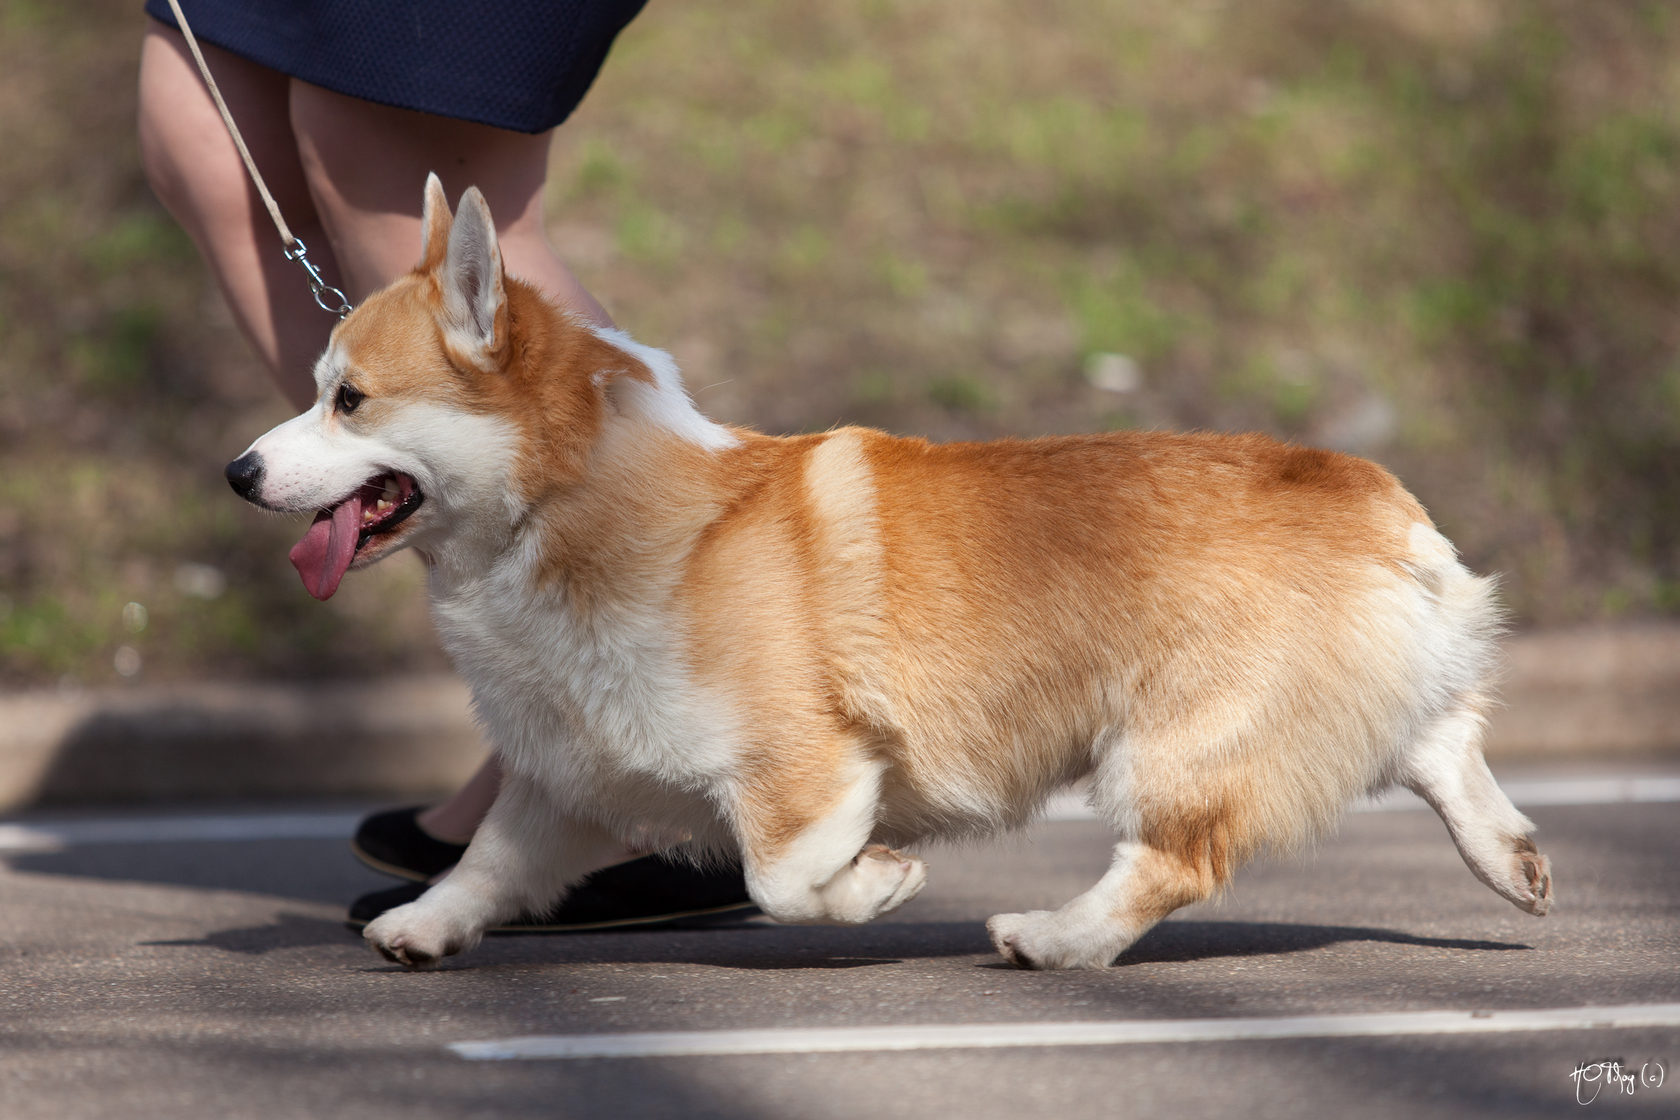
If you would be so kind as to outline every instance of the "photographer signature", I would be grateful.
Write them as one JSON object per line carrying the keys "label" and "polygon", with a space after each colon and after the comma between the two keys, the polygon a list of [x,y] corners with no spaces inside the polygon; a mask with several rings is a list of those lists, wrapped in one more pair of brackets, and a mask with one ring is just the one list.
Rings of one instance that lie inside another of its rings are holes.
{"label": "photographer signature", "polygon": [[1620,1059],[1606,1059],[1595,1062],[1578,1064],[1569,1076],[1575,1082],[1577,1103],[1583,1105],[1591,1104],[1605,1089],[1630,1096],[1642,1088],[1659,1089],[1667,1076],[1663,1062],[1655,1060],[1645,1062],[1635,1071],[1630,1067],[1625,1069]]}

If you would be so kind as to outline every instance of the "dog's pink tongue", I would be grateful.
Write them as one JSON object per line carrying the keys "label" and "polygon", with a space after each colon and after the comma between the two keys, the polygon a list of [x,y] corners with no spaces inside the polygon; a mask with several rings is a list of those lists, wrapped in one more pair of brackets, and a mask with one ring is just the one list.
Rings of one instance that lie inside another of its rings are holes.
{"label": "dog's pink tongue", "polygon": [[313,597],[324,601],[334,594],[355,555],[362,516],[363,504],[359,493],[330,510],[319,513],[304,537],[289,553],[289,557],[301,576],[306,589]]}

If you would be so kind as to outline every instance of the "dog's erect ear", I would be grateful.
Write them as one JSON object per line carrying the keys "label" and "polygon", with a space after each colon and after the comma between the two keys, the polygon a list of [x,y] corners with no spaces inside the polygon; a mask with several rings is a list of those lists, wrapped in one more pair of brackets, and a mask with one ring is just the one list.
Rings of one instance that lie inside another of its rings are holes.
{"label": "dog's erect ear", "polygon": [[429,270],[439,267],[444,260],[453,219],[441,182],[435,173],[430,173],[425,186],[422,220],[422,242],[420,268]]}
{"label": "dog's erect ear", "polygon": [[502,260],[488,206],[480,190],[472,186],[462,196],[457,214],[448,234],[447,248],[437,277],[442,297],[446,337],[469,363],[483,369],[494,368],[508,341],[508,316],[505,296]]}

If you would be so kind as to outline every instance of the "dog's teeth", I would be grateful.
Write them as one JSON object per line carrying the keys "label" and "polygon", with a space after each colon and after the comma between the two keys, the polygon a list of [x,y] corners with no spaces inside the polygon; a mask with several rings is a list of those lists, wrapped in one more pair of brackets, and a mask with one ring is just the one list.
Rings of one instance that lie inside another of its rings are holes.
{"label": "dog's teeth", "polygon": [[381,498],[376,504],[376,508],[382,512],[392,507],[392,502],[383,498]]}

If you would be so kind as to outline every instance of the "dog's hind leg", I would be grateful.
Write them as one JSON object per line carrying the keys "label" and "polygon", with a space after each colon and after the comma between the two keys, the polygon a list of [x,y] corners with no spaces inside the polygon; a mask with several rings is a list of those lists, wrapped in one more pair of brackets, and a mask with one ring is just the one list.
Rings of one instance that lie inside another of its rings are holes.
{"label": "dog's hind leg", "polygon": [[1123,842],[1117,845],[1110,869],[1096,885],[1057,910],[995,915],[986,924],[996,950],[1017,967],[1039,969],[1078,968],[1104,968],[1154,925],[1180,907],[1207,897],[1217,884],[1205,860],[1189,859],[1143,842]]}
{"label": "dog's hind leg", "polygon": [[1549,860],[1538,851],[1532,837],[1534,826],[1510,801],[1488,771],[1481,749],[1484,722],[1476,705],[1466,703],[1438,718],[1408,748],[1402,762],[1401,782],[1425,800],[1442,818],[1463,859],[1479,880],[1520,908],[1539,917],[1549,910],[1553,897]]}
{"label": "dog's hind leg", "polygon": [[881,775],[880,764],[858,760],[830,781],[814,783],[807,774],[792,782],[793,775],[764,774],[737,798],[736,813],[749,894],[765,913],[778,921],[862,923],[897,908],[921,891],[927,876],[921,860],[868,842],[876,823]]}
{"label": "dog's hind leg", "polygon": [[567,888],[591,872],[622,858],[623,847],[608,831],[563,814],[535,784],[516,772],[504,770],[499,795],[456,868],[414,902],[392,909],[368,924],[363,937],[386,958],[413,968],[476,946],[485,930],[524,911],[540,911],[561,899]]}
{"label": "dog's hind leg", "polygon": [[1249,836],[1256,826],[1243,809],[1252,793],[1237,773],[1210,763],[1196,766],[1146,765],[1150,760],[1217,757],[1218,752],[1171,737],[1148,739],[1139,734],[1108,733],[1096,739],[1093,750],[1099,761],[1092,779],[1091,803],[1123,838],[1114,849],[1110,868],[1094,886],[1056,910],[994,915],[986,924],[996,951],[1018,968],[1105,968],[1140,937],[1175,910],[1213,895],[1255,847]]}

